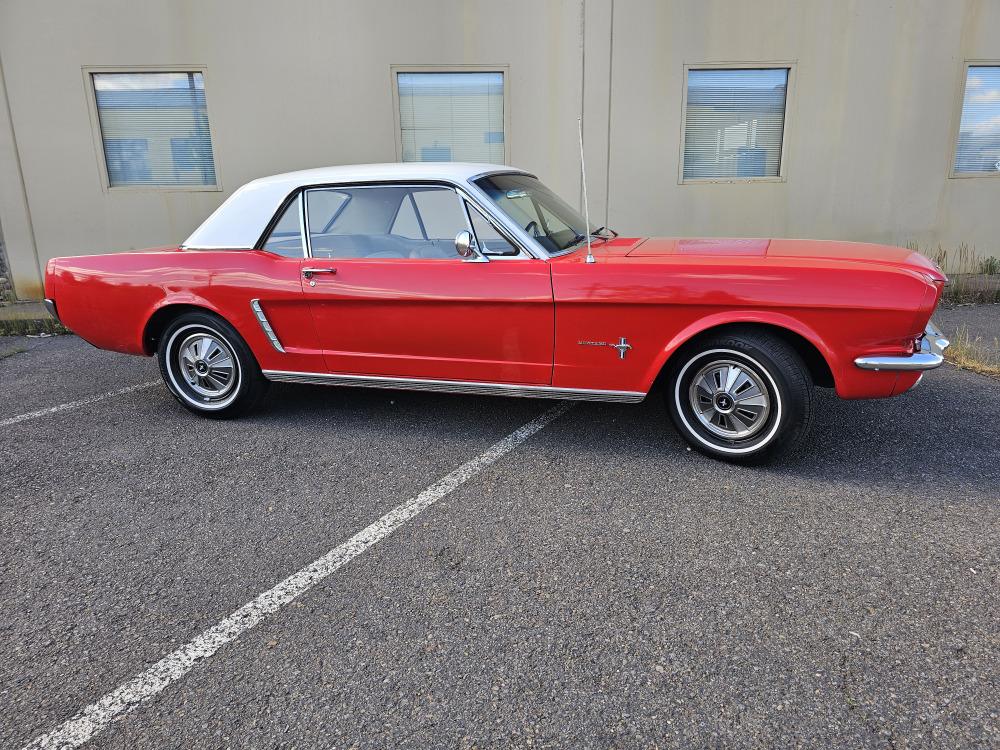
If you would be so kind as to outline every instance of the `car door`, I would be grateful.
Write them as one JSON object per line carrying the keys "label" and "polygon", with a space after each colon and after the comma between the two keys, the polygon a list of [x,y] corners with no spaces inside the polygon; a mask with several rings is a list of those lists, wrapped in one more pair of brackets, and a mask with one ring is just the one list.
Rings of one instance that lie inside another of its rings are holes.
{"label": "car door", "polygon": [[[478,254],[467,260],[456,254],[455,235],[474,229],[464,201],[452,187],[433,184],[410,185],[384,184],[317,188],[306,191],[306,218],[309,256],[303,266],[303,290],[310,307],[328,370],[332,373],[373,375],[390,377],[533,384],[551,383],[554,311],[548,263],[518,251],[501,236],[482,238],[483,245],[498,253],[497,243],[507,243],[509,255],[489,260]],[[476,215],[481,234],[494,229],[481,213]]]}

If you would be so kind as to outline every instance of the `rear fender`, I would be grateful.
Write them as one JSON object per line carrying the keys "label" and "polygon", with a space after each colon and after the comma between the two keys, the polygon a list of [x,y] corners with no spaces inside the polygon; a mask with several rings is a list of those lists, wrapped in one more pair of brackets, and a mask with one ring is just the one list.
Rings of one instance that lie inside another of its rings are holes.
{"label": "rear fender", "polygon": [[139,345],[142,352],[147,355],[155,355],[155,346],[151,346],[152,337],[150,327],[163,314],[169,313],[168,308],[198,308],[209,311],[225,319],[225,317],[214,304],[199,295],[188,292],[169,294],[148,309],[143,319],[144,323],[140,336]]}

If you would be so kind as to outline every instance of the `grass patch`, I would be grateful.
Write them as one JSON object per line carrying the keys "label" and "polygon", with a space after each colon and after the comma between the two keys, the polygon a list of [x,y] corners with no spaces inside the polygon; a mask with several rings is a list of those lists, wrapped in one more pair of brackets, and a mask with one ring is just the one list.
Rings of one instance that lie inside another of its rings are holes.
{"label": "grass patch", "polygon": [[35,335],[43,333],[58,335],[70,333],[67,329],[52,319],[12,319],[8,320],[0,319],[0,336],[14,336]]}
{"label": "grass patch", "polygon": [[915,243],[910,242],[905,246],[910,250],[921,252],[933,260],[949,276],[949,281],[944,290],[942,298],[945,302],[956,303],[1000,303],[1000,258],[985,255],[964,243],[950,250],[938,246],[936,250],[923,250]]}
{"label": "grass patch", "polygon": [[945,350],[945,359],[960,368],[968,370],[995,378],[1000,379],[1000,339],[993,339],[992,349],[978,336],[973,339],[967,327],[963,326],[957,332],[951,342],[951,346]]}

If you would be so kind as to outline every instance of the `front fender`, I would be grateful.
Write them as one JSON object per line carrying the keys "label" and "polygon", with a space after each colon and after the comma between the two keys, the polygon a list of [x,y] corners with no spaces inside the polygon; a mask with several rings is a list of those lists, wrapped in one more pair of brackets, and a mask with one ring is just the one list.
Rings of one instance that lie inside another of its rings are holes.
{"label": "front fender", "polygon": [[671,356],[679,349],[695,337],[712,329],[734,324],[756,324],[777,327],[797,334],[815,346],[827,363],[836,383],[842,362],[835,352],[817,332],[797,318],[779,312],[750,310],[737,310],[720,312],[700,318],[679,331],[670,339],[652,362],[644,378],[645,390],[649,390]]}

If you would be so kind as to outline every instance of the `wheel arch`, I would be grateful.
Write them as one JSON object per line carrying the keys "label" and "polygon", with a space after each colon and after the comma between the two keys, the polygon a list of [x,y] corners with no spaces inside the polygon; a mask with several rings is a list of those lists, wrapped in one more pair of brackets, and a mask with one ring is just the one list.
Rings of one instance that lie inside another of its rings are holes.
{"label": "wheel arch", "polygon": [[681,331],[667,344],[652,379],[652,388],[661,385],[677,353],[696,345],[700,341],[712,336],[745,330],[762,331],[778,337],[794,349],[803,360],[810,373],[815,384],[824,387],[836,387],[835,368],[836,356],[816,333],[795,319],[784,316],[767,317],[747,315],[734,318],[717,316],[709,317]]}
{"label": "wheel arch", "polygon": [[160,337],[173,320],[185,313],[194,312],[206,313],[216,316],[232,326],[232,322],[228,320],[216,310],[205,304],[192,301],[176,301],[163,304],[156,308],[149,317],[144,327],[142,335],[142,345],[144,353],[150,356],[156,353]]}

